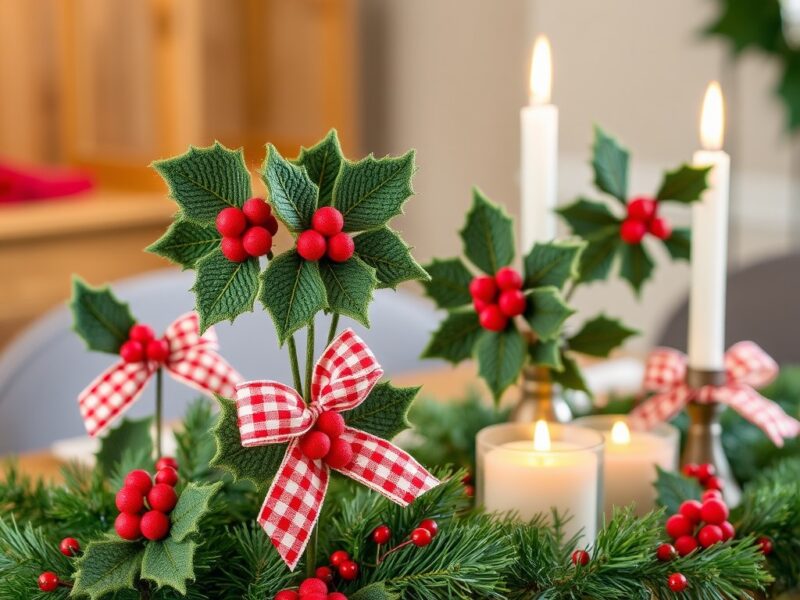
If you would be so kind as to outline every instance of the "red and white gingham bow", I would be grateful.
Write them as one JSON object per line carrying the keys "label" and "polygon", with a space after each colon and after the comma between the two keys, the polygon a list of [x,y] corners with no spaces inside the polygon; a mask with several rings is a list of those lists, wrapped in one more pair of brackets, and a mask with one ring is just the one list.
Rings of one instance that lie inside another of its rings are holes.
{"label": "red and white gingham bow", "polygon": [[100,375],[80,393],[78,400],[80,411],[89,436],[97,436],[134,404],[152,375],[162,366],[177,380],[206,393],[214,393],[231,398],[235,392],[235,385],[243,379],[216,351],[218,347],[217,337],[212,328],[200,335],[197,313],[191,312],[180,317],[169,326],[163,338],[169,345],[169,355],[163,365],[147,360],[130,363],[120,360]]}
{"label": "red and white gingham bow", "polygon": [[656,394],[631,411],[632,423],[646,428],[671,419],[690,402],[707,403],[717,402],[728,405],[748,420],[763,430],[776,446],[782,447],[785,439],[796,437],[800,432],[800,421],[790,416],[777,404],[759,394],[754,388],[762,387],[774,379],[778,372],[778,367],[774,360],[753,342],[745,341],[734,345],[725,354],[726,383],[720,386],[707,385],[698,389],[686,385],[687,357],[681,352],[667,348],[658,349],[649,356],[646,365],[643,385],[645,390]]}
{"label": "red and white gingham bow", "polygon": [[[302,398],[294,389],[275,381],[251,381],[238,385],[236,395],[238,422],[242,445],[248,447],[289,442],[281,465],[269,489],[258,519],[286,564],[293,570],[304,550],[315,525],[325,497],[330,475],[330,467],[321,460],[310,459],[301,450],[298,439],[311,429],[321,413],[327,411],[343,412],[354,409],[365,400],[383,372],[369,348],[352,330],[347,329],[327,347],[315,365],[311,385],[311,402],[307,407]],[[349,464],[337,470],[404,507],[440,482],[407,453],[386,440],[357,429],[346,427],[340,438],[350,444],[353,450],[353,459]]]}

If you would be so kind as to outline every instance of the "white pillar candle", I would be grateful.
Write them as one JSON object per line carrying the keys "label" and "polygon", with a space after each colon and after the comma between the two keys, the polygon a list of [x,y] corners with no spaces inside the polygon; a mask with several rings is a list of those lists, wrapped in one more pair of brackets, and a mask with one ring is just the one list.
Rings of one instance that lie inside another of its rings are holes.
{"label": "white pillar candle", "polygon": [[703,150],[695,152],[693,162],[695,166],[712,166],[708,179],[709,185],[699,202],[694,203],[692,211],[692,244],[688,350],[690,367],[700,370],[724,370],[725,332],[725,309],[730,161],[729,155],[721,150],[723,140],[724,118],[723,98],[718,84],[713,82],[708,86],[703,106],[700,129]]}
{"label": "white pillar candle", "polygon": [[556,234],[556,218],[553,212],[556,205],[557,184],[558,120],[558,108],[550,103],[552,72],[550,45],[546,37],[540,35],[534,44],[530,75],[530,96],[529,105],[522,108],[520,116],[521,126],[521,253],[526,254],[536,242],[552,240]]}

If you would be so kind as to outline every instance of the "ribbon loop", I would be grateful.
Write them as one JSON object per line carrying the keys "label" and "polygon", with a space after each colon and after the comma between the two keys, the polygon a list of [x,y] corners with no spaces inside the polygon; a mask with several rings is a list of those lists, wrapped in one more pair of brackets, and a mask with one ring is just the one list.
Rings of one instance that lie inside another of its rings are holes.
{"label": "ribbon loop", "polygon": [[646,391],[657,392],[673,388],[680,383],[684,382],[686,375],[686,357],[682,352],[668,348],[658,348],[649,355],[645,365],[644,382],[643,386]]}
{"label": "ribbon loop", "polygon": [[317,402],[325,409],[340,412],[353,409],[364,401],[383,373],[376,358],[361,338],[348,328],[327,347],[314,367],[311,395],[313,401]]}
{"label": "ribbon loop", "polygon": [[725,368],[730,381],[743,383],[751,387],[758,388],[765,386],[774,380],[780,370],[777,363],[755,343],[748,341],[744,341],[736,344],[729,349],[725,356]]}
{"label": "ribbon loop", "polygon": [[295,390],[278,382],[266,381],[244,382],[236,387],[238,425],[243,446],[248,447],[277,443],[284,443],[303,434],[311,428],[315,418],[305,406],[304,401]]}

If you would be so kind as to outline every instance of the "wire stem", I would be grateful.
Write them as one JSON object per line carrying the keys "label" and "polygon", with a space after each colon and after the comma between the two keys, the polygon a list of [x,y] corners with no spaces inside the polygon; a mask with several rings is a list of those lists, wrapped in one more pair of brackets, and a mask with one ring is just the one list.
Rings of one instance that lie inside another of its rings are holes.
{"label": "wire stem", "polygon": [[304,398],[307,404],[311,402],[311,382],[314,360],[315,328],[314,318],[313,317],[307,328],[306,358],[305,369],[306,367],[305,378],[305,394]]}
{"label": "wire stem", "polygon": [[334,312],[332,314],[327,342],[328,345],[330,345],[336,335],[336,331],[338,327],[339,320],[340,314]]}
{"label": "wire stem", "polygon": [[392,548],[386,552],[378,559],[377,564],[379,565],[391,554],[413,543],[414,542],[410,539]]}
{"label": "wire stem", "polygon": [[301,379],[297,351],[294,336],[291,336],[288,341],[288,350],[295,390],[301,395],[303,394],[302,380]]}

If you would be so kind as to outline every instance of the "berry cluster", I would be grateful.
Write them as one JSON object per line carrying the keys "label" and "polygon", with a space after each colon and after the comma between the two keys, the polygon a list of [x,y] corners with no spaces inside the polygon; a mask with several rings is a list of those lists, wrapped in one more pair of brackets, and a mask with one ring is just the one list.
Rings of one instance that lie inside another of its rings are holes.
{"label": "berry cluster", "polygon": [[[432,519],[423,519],[405,540],[386,551],[383,555],[378,558],[378,565],[389,555],[407,546],[412,545],[419,547],[424,547],[431,543],[433,539],[438,533],[438,525],[436,521]],[[387,544],[391,539],[392,533],[389,527],[385,525],[380,525],[373,530],[370,538],[379,546]]]}
{"label": "berry cluster", "polygon": [[165,362],[169,356],[170,352],[169,343],[164,339],[157,338],[153,329],[147,325],[141,324],[135,324],[130,329],[128,335],[128,340],[121,345],[119,353],[122,359],[127,363],[134,363],[146,360],[161,364]]}
{"label": "berry cluster", "polygon": [[271,250],[274,236],[278,229],[278,223],[276,219],[271,213],[271,208],[263,199],[255,197],[246,201],[241,209],[234,207],[226,208],[219,212],[216,218],[216,228],[223,237],[221,244],[221,250],[224,256],[232,262],[242,262],[251,257],[257,257],[268,254]]}
{"label": "berry cluster", "polygon": [[669,544],[662,544],[657,551],[657,555],[660,560],[670,560],[677,554],[685,556],[700,547],[707,548],[715,544],[732,539],[736,533],[733,525],[728,521],[729,511],[718,490],[708,490],[703,495],[703,501],[687,500],[680,505],[679,512],[669,517],[666,522],[666,532],[674,541],[674,547]]}
{"label": "berry cluster", "polygon": [[345,428],[344,418],[338,413],[334,411],[327,411],[320,414],[313,429],[304,435],[299,442],[300,448],[306,457],[313,460],[323,460],[329,467],[337,469],[346,467],[353,460],[353,450],[350,443],[340,437]]}
{"label": "berry cluster", "polygon": [[315,211],[311,220],[312,229],[304,231],[297,237],[296,246],[298,254],[307,261],[317,261],[326,255],[332,261],[341,263],[350,259],[354,253],[355,247],[354,241],[350,235],[342,231],[344,224],[344,218],[340,211],[330,206],[325,206]]}
{"label": "berry cluster", "polygon": [[705,463],[699,465],[690,463],[683,466],[682,471],[685,476],[697,479],[698,481],[705,490],[715,490],[720,492],[720,497],[724,486],[723,480],[716,475],[716,470],[713,464]]}
{"label": "berry cluster", "polygon": [[161,540],[168,535],[171,524],[168,514],[176,507],[178,496],[174,488],[178,481],[177,462],[172,457],[162,457],[156,464],[155,485],[149,473],[143,470],[130,471],[125,478],[123,486],[116,495],[116,507],[120,512],[115,521],[115,530],[121,538],[132,541],[144,537],[149,540]]}
{"label": "berry cluster", "polygon": [[666,219],[657,215],[658,207],[657,200],[647,197],[638,197],[631,200],[627,205],[627,217],[622,223],[620,230],[620,235],[623,241],[629,244],[639,244],[648,232],[661,240],[668,240],[672,233],[671,227]]}
{"label": "berry cluster", "polygon": [[481,326],[487,330],[499,332],[505,329],[510,318],[520,315],[525,312],[527,304],[526,298],[522,290],[523,281],[521,275],[514,269],[510,267],[501,267],[494,276],[478,276],[472,279],[469,288],[473,301],[473,306],[478,314]]}
{"label": "berry cluster", "polygon": [[[70,583],[61,581],[56,573],[49,571],[45,571],[38,576],[37,585],[42,592],[53,592],[60,586],[71,587]],[[68,537],[61,540],[59,547],[61,553],[70,558],[78,556],[80,552],[80,543],[74,538]]]}
{"label": "berry cluster", "polygon": [[[297,600],[302,598],[304,600],[347,600],[347,596],[340,592],[328,592],[328,582],[318,576],[304,579],[297,590],[288,589],[280,591],[274,596],[275,600]],[[317,571],[321,569],[331,570],[326,567],[320,567]]]}

